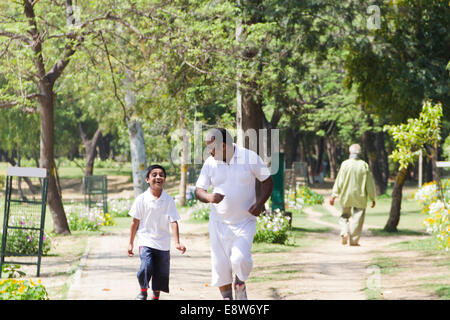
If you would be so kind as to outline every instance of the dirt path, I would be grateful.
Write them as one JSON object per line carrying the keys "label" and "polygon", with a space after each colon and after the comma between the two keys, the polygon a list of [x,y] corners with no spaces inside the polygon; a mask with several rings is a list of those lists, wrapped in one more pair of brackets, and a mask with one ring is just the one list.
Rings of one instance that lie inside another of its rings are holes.
{"label": "dirt path", "polygon": [[[419,237],[404,236],[400,237],[374,237],[366,230],[373,226],[365,225],[359,247],[343,246],[340,242],[338,224],[320,221],[320,214],[307,207],[305,211],[310,220],[332,228],[332,232],[322,233],[309,233],[306,240],[312,243],[285,252],[253,253],[254,268],[247,284],[248,299],[303,299],[307,300],[326,299],[365,300],[366,296],[364,289],[371,271],[370,264],[375,252],[388,252],[387,246],[391,243]],[[133,299],[139,291],[136,275],[140,262],[137,254],[131,259],[126,254],[129,233],[113,234],[89,238],[88,250],[83,257],[80,268],[74,276],[68,295],[68,299],[120,299]],[[170,294],[162,294],[161,299],[182,299],[196,300],[221,298],[217,288],[210,286],[210,249],[206,224],[197,224],[180,222],[181,239],[187,247],[186,255],[181,255],[177,250],[171,249],[171,263]],[[422,293],[409,294],[401,290],[391,290],[386,298],[393,299],[399,298],[414,299],[430,298],[430,294]],[[339,215],[337,209],[325,203],[325,207],[335,216]],[[418,254],[410,251],[408,259],[413,259]],[[184,222],[188,220],[187,212],[181,215]]]}

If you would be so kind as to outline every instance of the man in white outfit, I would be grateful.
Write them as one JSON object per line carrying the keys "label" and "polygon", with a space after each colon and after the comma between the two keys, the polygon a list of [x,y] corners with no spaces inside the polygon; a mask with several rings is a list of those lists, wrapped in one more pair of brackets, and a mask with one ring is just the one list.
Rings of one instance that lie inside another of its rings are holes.
{"label": "man in white outfit", "polygon": [[[224,299],[233,299],[232,287],[234,271],[236,276],[234,286],[236,300],[247,300],[245,282],[251,271],[253,264],[251,256],[251,249],[256,229],[256,218],[263,211],[265,203],[270,196],[273,188],[273,182],[269,170],[262,160],[255,152],[235,145],[231,136],[225,129],[219,128],[209,132],[206,138],[207,149],[211,156],[205,161],[196,185],[195,195],[200,201],[211,204],[209,228],[211,247],[212,279],[212,285],[218,287]],[[255,184],[255,178],[262,182],[260,195],[256,199]],[[213,187],[212,193],[208,193],[209,186]]]}

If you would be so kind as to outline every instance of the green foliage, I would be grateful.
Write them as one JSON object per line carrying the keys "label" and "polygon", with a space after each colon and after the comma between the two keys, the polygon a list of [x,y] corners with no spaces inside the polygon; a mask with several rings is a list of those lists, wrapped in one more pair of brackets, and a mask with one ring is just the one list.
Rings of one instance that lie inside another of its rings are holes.
{"label": "green foliage", "polygon": [[[414,0],[398,1],[375,1],[381,12],[379,28],[368,29],[365,23],[355,26],[346,41],[347,52],[345,66],[347,71],[346,80],[346,85],[350,87],[354,85],[357,89],[358,101],[370,112],[376,113],[391,121],[398,123],[418,115],[422,101],[429,99],[442,102],[444,108],[448,108],[450,103],[449,74],[446,68],[449,60],[448,51],[450,15],[450,8],[447,2],[439,0],[426,1],[419,4]],[[365,12],[367,5],[367,1],[356,1],[360,6],[360,12]]]}
{"label": "green foliage", "polygon": [[[97,231],[101,229],[99,228],[107,223],[106,218],[102,213],[102,209],[98,208],[91,208],[90,210],[81,204],[77,205],[65,206],[66,214],[70,230],[87,231]],[[109,224],[113,225],[112,220]]]}
{"label": "green foliage", "polygon": [[299,201],[303,201],[304,206],[310,206],[318,204],[322,204],[324,200],[323,196],[313,191],[307,186],[306,185],[302,185],[297,188],[297,195],[301,200]]}
{"label": "green foliage", "polygon": [[293,243],[293,238],[291,234],[291,229],[290,225],[289,218],[277,209],[277,211],[272,214],[262,214],[257,217],[256,229],[256,233],[253,241],[256,243],[262,242],[284,244],[289,245]]}
{"label": "green foliage", "polygon": [[429,101],[428,101],[423,104],[422,111],[417,119],[408,119],[407,124],[393,125],[385,125],[384,130],[389,132],[396,143],[396,148],[389,157],[400,164],[400,169],[407,168],[409,164],[413,164],[418,158],[420,154],[420,151],[425,149],[426,145],[431,145],[433,148],[441,138],[440,133],[440,122],[443,114],[442,111],[442,104],[438,103],[434,105]]}
{"label": "green foliage", "polygon": [[[40,230],[33,230],[17,228],[8,228],[8,236],[6,244],[6,251],[11,253],[15,253],[29,255],[37,255],[39,248],[39,242]],[[39,228],[39,224],[37,221],[28,219],[24,217],[18,219],[14,217],[10,217],[9,225],[31,228]],[[45,255],[50,251],[54,244],[53,240],[48,234],[44,232],[43,239],[42,250],[42,254]]]}
{"label": "green foliage", "polygon": [[[450,134],[445,140],[443,147],[443,154],[445,158],[446,156],[447,161],[450,161]],[[0,183],[1,185],[1,181]]]}
{"label": "green foliage", "polygon": [[4,264],[2,267],[2,275],[7,278],[9,279],[18,277],[22,277],[26,275],[23,271],[19,270],[20,269],[20,265],[17,264],[15,265]]}
{"label": "green foliage", "polygon": [[190,209],[190,216],[193,220],[202,221],[208,221],[209,219],[209,214],[210,210],[209,205],[199,203],[195,205]]}
{"label": "green foliage", "polygon": [[46,289],[44,285],[42,285],[40,280],[40,278],[36,284],[31,278],[28,280],[24,280],[8,279],[0,280],[0,300],[49,300],[48,294]]}

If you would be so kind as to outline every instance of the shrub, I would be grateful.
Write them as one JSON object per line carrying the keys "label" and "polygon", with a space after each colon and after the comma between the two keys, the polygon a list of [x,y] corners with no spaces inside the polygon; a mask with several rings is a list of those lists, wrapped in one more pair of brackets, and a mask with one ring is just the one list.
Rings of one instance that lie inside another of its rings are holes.
{"label": "shrub", "polygon": [[21,277],[25,275],[25,273],[19,270],[21,265],[13,265],[5,264],[2,268],[2,275],[8,279],[0,279],[0,300],[48,300],[48,294],[45,286],[41,284],[41,279],[38,279],[37,283],[30,278],[29,280],[13,279],[16,277]]}
{"label": "shrub", "polygon": [[291,237],[289,217],[284,216],[282,212],[278,208],[274,213],[268,214],[262,214],[257,217],[256,229],[256,233],[254,238],[254,242],[264,242],[271,243],[288,244],[292,243],[293,239]]}
{"label": "shrub", "polygon": [[98,231],[101,226],[109,225],[113,225],[115,224],[112,220],[111,216],[108,214],[103,215],[101,208],[93,208],[89,209],[81,205],[72,205],[70,206],[66,206],[66,214],[69,226],[70,229],[74,231]]}
{"label": "shrub", "polygon": [[[38,230],[8,228],[8,236],[6,244],[6,251],[11,253],[15,253],[29,255],[34,255],[38,254],[39,246],[39,239],[40,231]],[[9,224],[14,226],[33,227],[39,227],[39,224],[34,220],[28,220],[24,217],[18,218],[14,217],[10,217]],[[54,241],[48,234],[44,232],[42,250],[42,254],[45,255],[51,250]]]}
{"label": "shrub", "polygon": [[305,206],[311,205],[322,204],[324,200],[323,196],[311,190],[308,186],[304,185],[300,185],[297,189],[297,197],[299,197]]}
{"label": "shrub", "polygon": [[209,213],[210,209],[208,204],[198,203],[192,207],[191,208],[189,214],[192,219],[200,221],[208,221],[209,219]]}
{"label": "shrub", "polygon": [[42,285],[39,278],[36,284],[31,278],[28,280],[6,279],[0,280],[0,300],[49,300],[47,291],[44,285]]}
{"label": "shrub", "polygon": [[[417,191],[414,198],[422,205],[423,209],[422,212],[427,215],[423,222],[427,229],[427,232],[431,233],[438,241],[438,248],[448,251],[450,247],[450,202],[448,198],[450,190],[450,179],[443,179],[441,182],[444,195],[444,199],[440,199],[435,181],[424,184],[422,188]],[[446,205],[443,201],[447,201]]]}
{"label": "shrub", "polygon": [[108,201],[108,210],[112,217],[127,217],[132,205],[132,201],[129,199],[113,199]]}

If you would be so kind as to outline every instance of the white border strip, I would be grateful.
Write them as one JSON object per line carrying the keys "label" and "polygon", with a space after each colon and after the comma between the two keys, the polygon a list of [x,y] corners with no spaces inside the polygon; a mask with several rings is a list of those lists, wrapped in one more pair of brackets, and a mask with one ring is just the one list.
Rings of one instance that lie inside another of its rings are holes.
{"label": "white border strip", "polygon": [[450,161],[437,161],[436,164],[437,167],[450,167]]}
{"label": "white border strip", "polygon": [[37,168],[17,167],[8,167],[7,170],[7,176],[29,177],[44,178],[48,177],[47,176],[47,169],[43,168]]}

